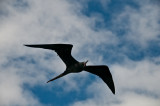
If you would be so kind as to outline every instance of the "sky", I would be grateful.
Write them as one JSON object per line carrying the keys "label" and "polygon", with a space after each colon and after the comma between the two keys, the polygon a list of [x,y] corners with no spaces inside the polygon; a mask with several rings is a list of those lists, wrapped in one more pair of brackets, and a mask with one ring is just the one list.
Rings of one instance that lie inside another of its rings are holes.
{"label": "sky", "polygon": [[[136,106],[160,106],[160,54],[160,15],[159,0],[44,0],[0,0],[0,106]],[[115,85],[116,94],[114,95],[102,80],[96,76],[85,72],[70,74],[62,78],[50,83],[45,83],[50,79],[61,73],[65,70],[65,65],[55,52],[49,50],[30,48],[24,46],[24,44],[55,44],[57,43],[62,43],[73,44],[72,55],[79,61],[84,61],[89,60],[88,65],[107,65],[110,69]]]}

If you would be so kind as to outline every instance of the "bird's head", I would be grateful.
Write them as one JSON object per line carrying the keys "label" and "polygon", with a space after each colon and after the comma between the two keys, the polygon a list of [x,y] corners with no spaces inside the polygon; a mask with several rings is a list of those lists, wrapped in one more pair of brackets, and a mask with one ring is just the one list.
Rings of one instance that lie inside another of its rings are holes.
{"label": "bird's head", "polygon": [[88,61],[88,59],[86,62],[82,62],[84,63],[84,67],[85,67]]}

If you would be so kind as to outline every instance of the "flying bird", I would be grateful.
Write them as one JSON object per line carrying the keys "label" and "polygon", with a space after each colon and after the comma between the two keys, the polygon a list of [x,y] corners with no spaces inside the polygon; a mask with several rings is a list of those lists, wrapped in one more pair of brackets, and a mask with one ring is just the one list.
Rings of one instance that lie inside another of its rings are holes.
{"label": "flying bird", "polygon": [[86,65],[88,61],[89,60],[82,62],[80,62],[73,58],[71,54],[71,52],[73,45],[71,44],[37,44],[35,45],[24,45],[26,46],[36,48],[40,48],[54,50],[62,60],[65,64],[66,66],[66,70],[61,74],[56,77],[53,78],[47,82],[47,83],[57,79],[66,75],[70,73],[75,73],[82,72],[84,70],[88,72],[96,75],[100,77],[108,86],[112,92],[114,94],[115,94],[115,90],[114,83],[112,77],[112,76],[108,67],[109,66],[103,65],[92,65],[88,66]]}

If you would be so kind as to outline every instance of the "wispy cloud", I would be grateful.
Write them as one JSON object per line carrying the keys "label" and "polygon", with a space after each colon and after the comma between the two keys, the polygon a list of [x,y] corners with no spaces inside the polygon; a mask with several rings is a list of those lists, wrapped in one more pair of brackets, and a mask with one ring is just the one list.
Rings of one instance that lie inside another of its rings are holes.
{"label": "wispy cloud", "polygon": [[[96,105],[106,106],[104,105],[113,106],[130,106],[135,105],[146,106],[153,105],[157,106],[160,105],[159,99],[160,95],[160,90],[159,92],[160,86],[156,84],[158,84],[159,79],[158,74],[159,76],[159,64],[157,56],[159,57],[159,55],[153,55],[151,56],[146,53],[152,52],[154,54],[150,47],[154,48],[153,47],[151,41],[159,41],[159,34],[160,34],[159,30],[160,26],[159,22],[160,16],[159,12],[160,8],[156,6],[158,5],[153,4],[148,1],[144,3],[138,1],[136,2],[139,7],[135,8],[128,5],[125,6],[123,12],[114,14],[113,25],[112,30],[116,32],[119,38],[118,45],[113,46],[113,50],[111,49],[115,54],[119,55],[120,54],[124,56],[120,63],[116,63],[111,65],[111,69],[115,80],[116,89],[117,93],[115,98],[109,94],[105,95],[104,93],[107,93],[105,87],[98,87],[100,82],[99,81],[92,84],[89,88],[88,93],[93,95],[93,97],[86,99],[88,100],[78,101],[73,104],[75,106],[86,105],[98,106]],[[137,55],[139,60],[134,61]],[[120,51],[116,53],[113,51]],[[139,55],[140,52],[143,55]],[[154,43],[157,44],[159,43]],[[153,46],[156,47],[158,46]]]}
{"label": "wispy cloud", "polygon": [[[65,66],[61,60],[51,51],[24,47],[23,44],[34,43],[71,43],[74,45],[72,54],[79,60],[81,61],[89,59],[89,64],[103,64],[108,62],[116,85],[116,96],[112,95],[106,85],[99,79],[92,83],[86,84],[87,80],[89,80],[87,73],[81,73],[79,77],[72,74],[61,79],[63,80],[58,80],[57,86],[66,85],[62,92],[68,92],[73,91],[82,92],[79,87],[86,88],[85,92],[88,98],[84,100],[76,100],[69,104],[77,106],[82,105],[91,105],[108,105],[112,106],[131,105],[138,103],[142,106],[151,105],[158,105],[160,103],[158,100],[160,96],[160,86],[158,86],[159,75],[159,55],[153,56],[151,57],[143,52],[145,55],[139,60],[134,61],[131,54],[135,54],[135,57],[144,50],[149,51],[151,46],[151,41],[159,41],[159,31],[160,27],[159,20],[159,9],[157,5],[146,2],[136,1],[140,8],[131,7],[128,5],[124,7],[124,11],[111,14],[113,18],[111,28],[97,28],[97,22],[105,22],[103,18],[95,15],[88,17],[82,13],[83,9],[83,2],[74,2],[66,0],[46,0],[48,1],[16,0],[11,1],[7,0],[2,0],[0,4],[0,53],[0,97],[0,105],[43,105],[39,98],[28,88],[32,88],[37,85],[46,87],[46,89],[50,90],[48,86],[53,87],[53,85],[46,85],[45,82],[55,74],[62,72],[65,68]],[[101,3],[107,6],[111,1],[104,2],[106,1],[101,0]],[[105,54],[109,55],[107,58]],[[159,43],[155,43],[156,46]]]}
{"label": "wispy cloud", "polygon": [[125,38],[131,42],[132,42],[139,45],[143,47],[146,46],[147,46],[151,43],[148,42],[154,40],[159,40],[159,35],[160,31],[159,30],[160,26],[159,24],[160,14],[160,10],[158,6],[148,1],[147,2],[143,2],[137,1],[137,8],[134,8],[127,5],[124,7],[124,11],[116,16],[117,18],[114,19],[114,22],[115,26],[118,26],[117,29],[122,29],[120,30],[125,31],[124,36],[125,34],[124,38]]}
{"label": "wispy cloud", "polygon": [[112,65],[111,69],[114,76],[114,79],[116,87],[116,95],[114,96],[110,93],[106,86],[105,86],[101,80],[99,80],[93,83],[89,86],[87,90],[88,95],[92,95],[91,98],[85,99],[87,100],[78,101],[73,104],[73,106],[78,106],[85,105],[83,106],[91,105],[95,106],[99,105],[106,106],[104,105],[115,106],[126,106],[139,105],[143,106],[148,105],[146,106],[153,105],[158,106],[160,103],[159,101],[160,93],[159,91],[160,87],[159,85],[157,85],[159,80],[160,80],[158,76],[160,74],[158,69],[160,68],[158,64],[152,62],[147,60],[142,60],[144,61],[135,62],[131,61],[127,61],[123,64],[119,65],[115,64],[116,65]]}
{"label": "wispy cloud", "polygon": [[[2,5],[1,10],[8,15],[0,14],[1,18],[0,33],[0,49],[1,53],[0,58],[1,56],[0,64],[1,62],[0,68],[0,72],[1,78],[0,83],[0,89],[1,93],[0,100],[0,105],[39,105],[40,103],[37,98],[29,89],[25,89],[25,85],[26,83],[29,87],[41,84],[37,82],[46,82],[48,74],[46,73],[51,73],[54,66],[54,72],[58,73],[65,69],[64,65],[59,58],[51,59],[47,55],[51,56],[52,52],[40,50],[34,50],[30,48],[23,47],[23,44],[30,43],[72,43],[79,48],[83,47],[84,45],[97,43],[95,45],[101,42],[106,42],[107,40],[104,34],[113,35],[110,31],[97,32],[93,31],[90,27],[94,21],[94,19],[89,18],[79,14],[79,10],[77,10],[76,3],[74,4],[64,0],[58,1],[60,0],[55,0],[53,1],[49,0],[45,2],[43,1],[24,1],[26,0],[19,1],[13,0],[15,1],[2,1]],[[70,89],[76,88],[77,84],[67,80],[73,80],[66,77],[66,80],[63,80],[69,85]],[[74,51],[76,54],[79,50],[75,48]],[[99,36],[100,33],[103,36]]]}

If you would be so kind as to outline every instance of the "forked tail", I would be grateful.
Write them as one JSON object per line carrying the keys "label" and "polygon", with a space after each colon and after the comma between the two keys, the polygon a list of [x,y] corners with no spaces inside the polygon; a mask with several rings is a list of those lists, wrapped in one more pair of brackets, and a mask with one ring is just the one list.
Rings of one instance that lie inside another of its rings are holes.
{"label": "forked tail", "polygon": [[46,82],[48,83],[61,77],[65,76],[65,75],[68,73],[64,72],[63,73],[59,75],[48,81]]}

